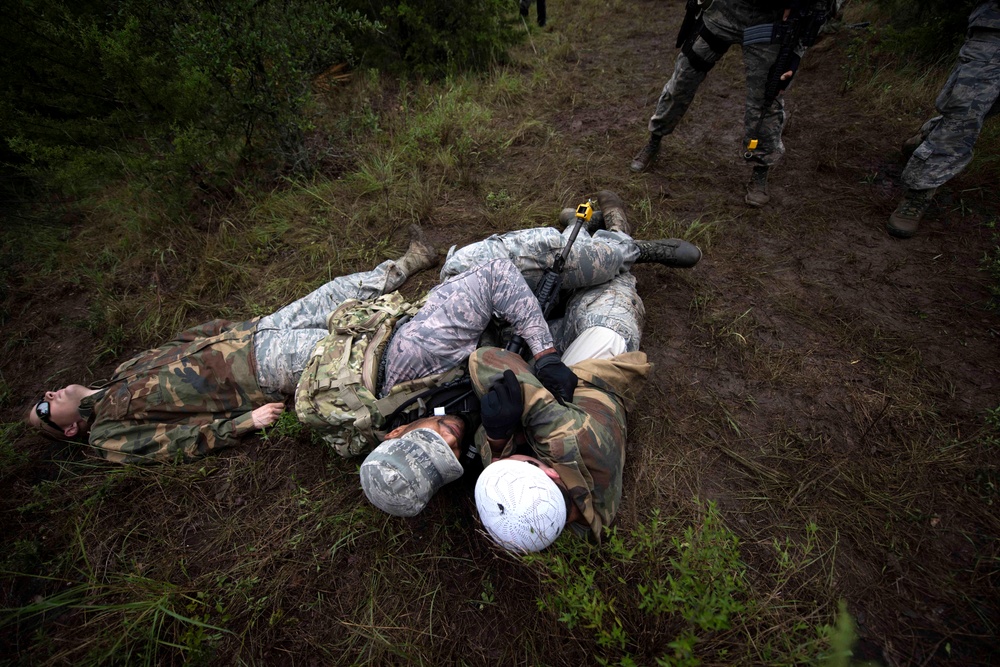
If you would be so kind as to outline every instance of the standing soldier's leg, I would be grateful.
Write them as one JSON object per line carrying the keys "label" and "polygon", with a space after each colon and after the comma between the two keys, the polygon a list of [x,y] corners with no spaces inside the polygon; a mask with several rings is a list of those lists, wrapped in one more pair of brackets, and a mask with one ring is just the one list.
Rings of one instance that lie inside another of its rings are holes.
{"label": "standing soldier's leg", "polygon": [[746,204],[758,207],[767,204],[770,198],[767,189],[768,169],[780,160],[784,153],[782,134],[785,121],[785,114],[782,94],[768,108],[764,109],[765,87],[770,70],[778,54],[779,46],[771,44],[757,44],[744,47],[744,61],[747,90],[745,110],[743,147],[747,146],[750,139],[756,138],[759,142],[756,149],[747,152],[753,169],[747,188]]}
{"label": "standing soldier's leg", "polygon": [[726,51],[716,52],[699,34],[688,49],[678,54],[672,75],[663,88],[648,126],[650,136],[648,142],[631,161],[630,168],[633,172],[640,172],[649,168],[656,159],[663,136],[671,133],[689,108],[699,87],[706,77],[708,72]]}
{"label": "standing soldier's leg", "polygon": [[887,229],[891,235],[901,238],[913,236],[937,188],[962,171],[972,159],[974,147],[986,118],[1000,111],[1000,31],[986,31],[976,30],[962,47],[957,64],[936,100],[936,107],[941,115],[927,122],[921,130],[921,134],[926,131],[923,141],[916,147],[902,174],[902,180],[907,189],[903,199],[888,221]]}

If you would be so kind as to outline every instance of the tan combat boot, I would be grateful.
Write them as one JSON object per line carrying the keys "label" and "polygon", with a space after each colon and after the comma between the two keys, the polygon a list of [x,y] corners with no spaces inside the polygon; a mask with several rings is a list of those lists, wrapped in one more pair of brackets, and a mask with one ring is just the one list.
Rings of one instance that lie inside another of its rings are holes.
{"label": "tan combat boot", "polygon": [[928,208],[936,191],[936,188],[917,190],[908,188],[896,209],[890,216],[886,226],[888,233],[895,237],[905,239],[914,236],[921,220]]}
{"label": "tan combat boot", "polygon": [[410,225],[409,231],[411,240],[406,253],[394,263],[402,271],[405,276],[409,277],[423,270],[434,267],[438,262],[438,252],[430,243],[425,240],[423,232],[419,225]]}
{"label": "tan combat boot", "polygon": [[662,135],[651,134],[648,142],[636,155],[633,159],[630,165],[631,171],[638,173],[648,170],[655,161],[659,150]]}
{"label": "tan combat boot", "polygon": [[608,231],[617,231],[631,236],[632,230],[627,218],[624,204],[616,193],[606,190],[597,193],[597,197],[598,205],[603,214],[605,226]]}

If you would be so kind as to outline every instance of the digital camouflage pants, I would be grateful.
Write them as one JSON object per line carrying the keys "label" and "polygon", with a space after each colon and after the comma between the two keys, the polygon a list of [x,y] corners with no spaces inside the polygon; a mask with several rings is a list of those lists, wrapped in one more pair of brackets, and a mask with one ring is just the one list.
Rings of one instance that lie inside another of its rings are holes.
{"label": "digital camouflage pants", "polygon": [[[784,105],[781,94],[768,110],[762,109],[768,73],[778,54],[779,46],[775,44],[756,44],[742,47],[746,85],[746,97],[742,154],[763,113],[764,117],[757,138],[760,143],[750,159],[755,163],[769,166],[778,162],[784,153],[782,134],[785,121]],[[671,133],[686,113],[707,73],[696,69],[684,52],[678,54],[672,75],[664,87],[648,125],[649,133],[656,135],[666,135]],[[742,43],[744,29],[754,25],[772,23],[780,18],[776,12],[759,9],[749,0],[714,0],[704,12],[703,19],[707,30],[728,47]],[[714,50],[700,34],[692,45],[694,53],[708,63],[715,64],[726,53]]]}
{"label": "digital camouflage pants", "polygon": [[[582,229],[571,250],[564,268],[562,288],[574,291],[563,318],[549,324],[557,346],[561,351],[587,327],[603,326],[622,335],[629,351],[638,350],[644,316],[643,305],[635,289],[635,279],[628,271],[640,254],[634,239],[624,233],[601,230],[591,236]],[[545,271],[553,265],[569,238],[570,229],[561,233],[553,228],[535,228],[496,235],[457,250],[453,247],[449,252],[441,272],[443,280],[491,259],[510,258],[533,290]]]}
{"label": "digital camouflage pants", "polygon": [[936,105],[939,115],[926,122],[921,129],[923,140],[909,160],[902,174],[902,180],[910,188],[920,190],[939,187],[962,171],[972,159],[974,147],[986,118],[1000,113],[1000,30],[975,30],[961,48],[956,65],[936,100]]}
{"label": "digital camouflage pants", "polygon": [[398,289],[406,281],[406,275],[390,260],[386,260],[373,270],[336,278],[304,297],[259,320],[255,329],[254,342],[258,383],[264,391],[289,396],[293,395],[300,376],[316,344],[328,334],[325,318],[347,299],[369,300]]}

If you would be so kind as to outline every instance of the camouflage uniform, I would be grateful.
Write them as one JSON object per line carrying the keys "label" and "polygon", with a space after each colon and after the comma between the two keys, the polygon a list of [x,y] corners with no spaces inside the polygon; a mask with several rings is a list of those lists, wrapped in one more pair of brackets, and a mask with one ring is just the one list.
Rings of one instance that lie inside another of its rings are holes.
{"label": "camouflage uniform", "polygon": [[272,315],[262,318],[257,324],[254,349],[258,364],[258,381],[265,391],[286,395],[293,395],[299,378],[317,343],[329,334],[326,321],[327,316],[347,299],[370,300],[398,289],[407,277],[392,261],[385,261],[371,271],[335,278],[308,295],[284,307]]}
{"label": "camouflage uniform", "polygon": [[908,161],[902,175],[903,183],[913,190],[925,190],[939,187],[963,170],[972,159],[974,147],[986,118],[1000,113],[1000,2],[993,0],[979,5],[970,16],[968,37],[960,51],[957,63],[936,101],[936,107],[940,114],[926,122],[921,129],[923,140]]}
{"label": "camouflage uniform", "polygon": [[[624,338],[629,350],[638,350],[643,312],[641,302],[635,294],[635,279],[628,271],[639,256],[639,250],[634,240],[625,233],[599,230],[592,236],[581,229],[564,266],[562,286],[564,290],[577,290],[570,301],[564,318],[549,323],[558,349],[563,350],[587,327],[601,325],[616,331]],[[452,247],[441,270],[442,281],[494,258],[510,258],[533,290],[546,270],[551,268],[569,239],[571,227],[561,233],[553,227],[514,231],[490,237],[457,250]]]}
{"label": "camouflage uniform", "polygon": [[[521,420],[523,428],[496,456],[500,458],[517,453],[522,440],[531,449],[530,453],[556,469],[569,490],[570,497],[581,513],[584,524],[571,524],[571,529],[579,536],[591,535],[599,543],[604,528],[614,520],[621,497],[627,426],[626,400],[632,401],[650,367],[643,352],[637,352],[644,314],[642,302],[635,289],[635,278],[628,273],[615,276],[609,283],[578,291],[570,301],[562,330],[565,343],[570,341],[589,327],[599,326],[626,333],[627,352],[609,359],[589,359],[571,366],[579,379],[572,403],[561,405],[541,384],[519,356],[494,348],[481,348],[470,357],[469,369],[477,393],[481,398],[508,367],[516,373],[522,388],[524,407]],[[485,466],[495,457],[482,428],[474,436]]]}
{"label": "camouflage uniform", "polygon": [[269,402],[280,401],[294,391],[296,379],[316,342],[328,333],[323,318],[345,298],[370,298],[398,287],[406,277],[388,260],[372,271],[334,279],[309,295],[265,318],[238,323],[216,320],[188,330],[169,343],[145,352],[120,365],[102,391],[83,400],[80,413],[93,415],[88,441],[104,457],[114,462],[135,463],[191,459],[238,442],[239,438],[255,430],[250,411]]}
{"label": "camouflage uniform", "polygon": [[553,339],[536,298],[515,266],[508,258],[491,260],[447,280],[433,289],[418,313],[395,333],[385,353],[388,357],[381,395],[385,396],[394,385],[406,380],[425,377],[451,369],[464,362],[474,349],[493,317],[498,317],[511,324],[513,330],[525,340],[533,354],[553,346]]}
{"label": "camouflage uniform", "polygon": [[[701,33],[697,36],[692,46],[693,53],[705,63],[697,67],[684,52],[678,54],[672,76],[664,87],[648,126],[650,134],[661,136],[672,133],[692,102],[698,88],[707,76],[708,71],[723,55],[730,46],[743,43],[743,30],[752,26],[780,21],[782,14],[781,3],[762,0],[716,0],[708,2],[703,14],[705,29],[713,36],[714,48]],[[760,119],[765,92],[765,84],[771,67],[778,55],[779,44],[755,44],[742,46],[747,90],[744,122],[745,132],[742,146],[746,146]],[[770,166],[778,162],[785,153],[781,135],[786,119],[781,95],[766,111],[758,138],[760,142],[750,158],[755,163]],[[817,7],[826,7],[826,1],[816,3]],[[806,49],[800,48],[796,52],[801,57]]]}
{"label": "camouflage uniform", "polygon": [[[561,233],[555,228],[547,227],[514,231],[490,237],[457,250],[454,246],[450,249],[440,275],[445,280],[491,259],[506,258],[511,260],[533,290],[546,270],[550,269],[570,238],[571,226]],[[600,230],[591,237],[586,231],[581,229],[567,259],[563,274],[563,289],[574,289],[602,284],[623,273],[627,272],[639,256],[639,248],[631,237],[623,233]]]}
{"label": "camouflage uniform", "polygon": [[[476,392],[482,397],[507,368],[513,370],[521,383],[525,408],[522,414],[523,435],[535,456],[553,467],[566,485],[571,499],[581,512],[583,524],[574,523],[569,526],[578,536],[601,540],[603,529],[614,520],[621,498],[626,436],[626,400],[631,400],[650,367],[643,352],[631,352],[609,359],[591,359],[572,366],[579,379],[573,402],[562,405],[542,386],[519,356],[496,348],[480,348],[468,361]],[[493,462],[493,453],[481,428],[475,436],[485,466]],[[516,438],[509,442],[498,457],[506,457],[516,452]]]}

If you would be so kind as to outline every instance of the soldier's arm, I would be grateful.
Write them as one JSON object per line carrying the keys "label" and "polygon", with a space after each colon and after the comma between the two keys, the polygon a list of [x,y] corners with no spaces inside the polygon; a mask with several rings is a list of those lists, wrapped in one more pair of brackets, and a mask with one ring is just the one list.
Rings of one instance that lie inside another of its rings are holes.
{"label": "soldier's arm", "polygon": [[121,463],[141,463],[168,462],[177,460],[190,461],[213,451],[236,445],[242,437],[256,430],[252,411],[231,419],[216,420],[205,423],[161,423],[130,421],[106,424],[97,432],[91,434],[90,443],[108,460]]}

